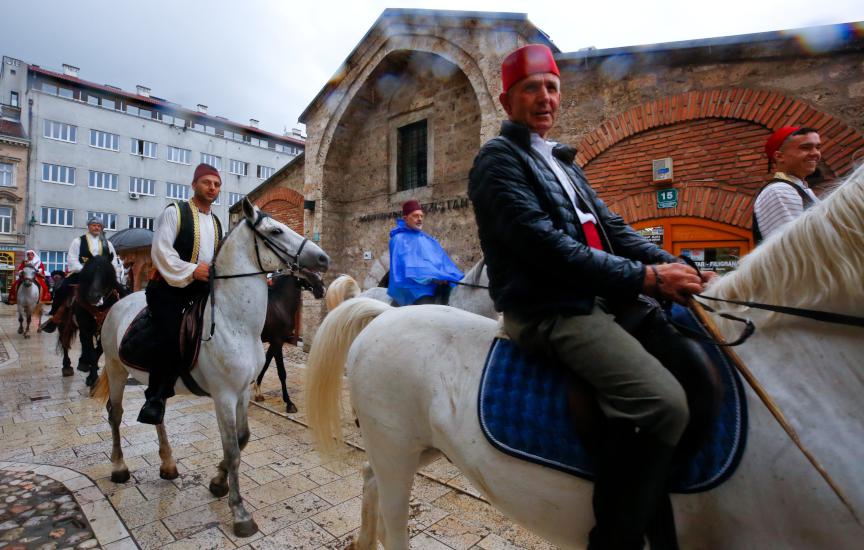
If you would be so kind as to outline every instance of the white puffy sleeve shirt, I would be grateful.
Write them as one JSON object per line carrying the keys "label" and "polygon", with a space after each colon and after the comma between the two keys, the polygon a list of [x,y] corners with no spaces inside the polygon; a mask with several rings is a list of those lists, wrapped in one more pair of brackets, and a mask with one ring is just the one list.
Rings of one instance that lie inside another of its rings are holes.
{"label": "white puffy sleeve shirt", "polygon": [[[151,249],[151,257],[154,265],[161,275],[169,285],[176,287],[187,287],[193,280],[193,273],[198,264],[182,261],[173,244],[177,236],[178,220],[179,211],[177,207],[170,206],[165,208],[155,222],[155,233]],[[215,229],[212,214],[203,214],[199,210],[198,214],[200,240],[198,262],[212,263],[215,247]]]}

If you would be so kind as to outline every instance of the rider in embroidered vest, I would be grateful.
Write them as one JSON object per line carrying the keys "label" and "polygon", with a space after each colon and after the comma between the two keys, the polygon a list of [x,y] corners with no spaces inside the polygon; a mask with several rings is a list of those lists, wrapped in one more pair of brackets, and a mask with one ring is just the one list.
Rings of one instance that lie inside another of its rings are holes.
{"label": "rider in embroidered vest", "polygon": [[54,292],[51,309],[49,313],[51,317],[47,322],[43,324],[40,330],[44,332],[53,332],[56,328],[63,316],[71,290],[71,286],[78,283],[79,273],[87,261],[96,256],[106,256],[110,254],[116,259],[117,255],[112,243],[105,238],[103,231],[103,223],[101,218],[97,216],[91,216],[87,222],[88,232],[73,240],[70,245],[67,255],[67,275]]}
{"label": "rider in embroidered vest", "polygon": [[503,123],[501,135],[484,144],[469,175],[469,189],[489,276],[491,297],[503,315],[505,330],[520,347],[562,363],[593,388],[606,419],[603,440],[598,444],[593,502],[596,524],[590,535],[589,549],[642,549],[647,534],[652,548],[677,549],[673,514],[665,487],[675,450],[688,424],[690,405],[684,390],[670,370],[688,373],[706,361],[698,346],[682,336],[671,326],[655,303],[640,293],[681,302],[703,289],[698,272],[637,234],[599,199],[574,161],[575,150],[545,139],[555,121],[561,97],[559,71],[549,47],[531,44],[508,55],[502,65],[503,93],[498,97],[510,120]]}
{"label": "rider in embroidered vest", "polygon": [[463,278],[463,274],[452,261],[437,240],[422,231],[424,213],[419,202],[412,199],[403,204],[403,218],[397,221],[397,227],[391,230],[389,247],[390,255],[390,267],[387,293],[398,305],[425,304],[447,304],[452,283],[457,282]]}
{"label": "rider in embroidered vest", "polygon": [[178,365],[180,357],[179,336],[183,312],[190,303],[208,293],[209,267],[222,236],[222,224],[211,211],[211,205],[218,197],[222,182],[218,171],[212,166],[202,163],[195,170],[192,184],[193,196],[188,202],[179,202],[168,205],[156,221],[155,233],[151,250],[151,257],[156,270],[146,289],[146,296],[151,318],[159,334],[158,345],[162,348],[165,360],[150,366],[149,384],[145,394],[146,401],[138,416],[139,423],[162,424],[166,399],[174,395],[174,386],[179,376]]}
{"label": "rider in embroidered vest", "polygon": [[821,138],[815,129],[804,127],[783,127],[773,133],[766,142],[765,151],[769,161],[769,171],[773,162],[777,166],[773,177],[759,192],[754,203],[752,226],[754,242],[758,243],[787,223],[795,219],[819,200],[809,187],[805,179],[816,171],[821,155]]}

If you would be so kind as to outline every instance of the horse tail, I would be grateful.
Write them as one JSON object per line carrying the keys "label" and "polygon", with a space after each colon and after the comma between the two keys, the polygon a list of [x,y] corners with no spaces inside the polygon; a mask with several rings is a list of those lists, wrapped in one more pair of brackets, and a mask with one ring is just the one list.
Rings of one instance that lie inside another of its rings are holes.
{"label": "horse tail", "polygon": [[368,324],[391,307],[377,300],[365,298],[356,298],[343,303],[328,314],[316,332],[307,362],[306,393],[307,418],[313,444],[318,451],[325,455],[332,455],[338,450],[342,437],[341,413],[342,379],[348,352],[355,339]]}
{"label": "horse tail", "polygon": [[361,290],[357,282],[348,274],[341,275],[329,285],[325,298],[325,303],[327,311],[333,311],[338,305],[347,300],[356,297],[360,295]]}
{"label": "horse tail", "polygon": [[108,401],[110,393],[110,387],[108,375],[108,369],[106,365],[106,368],[103,368],[96,383],[94,385],[91,390],[90,397],[99,400],[103,405]]}

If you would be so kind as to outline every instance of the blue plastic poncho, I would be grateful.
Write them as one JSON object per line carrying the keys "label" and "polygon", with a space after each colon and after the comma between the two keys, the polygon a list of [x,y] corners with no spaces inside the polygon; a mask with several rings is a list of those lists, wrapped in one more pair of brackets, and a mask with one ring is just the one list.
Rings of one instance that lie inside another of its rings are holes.
{"label": "blue plastic poncho", "polygon": [[453,282],[461,280],[464,276],[435,239],[421,231],[409,228],[401,218],[390,232],[390,268],[388,294],[400,305],[412,304],[421,297],[434,295],[436,287],[435,281],[448,281]]}

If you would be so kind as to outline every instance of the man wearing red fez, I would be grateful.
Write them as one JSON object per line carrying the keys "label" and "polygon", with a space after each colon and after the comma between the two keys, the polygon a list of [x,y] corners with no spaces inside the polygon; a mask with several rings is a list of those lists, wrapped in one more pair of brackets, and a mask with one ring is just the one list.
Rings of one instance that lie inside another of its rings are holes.
{"label": "man wearing red fez", "polygon": [[[74,238],[70,244],[67,254],[67,275],[55,290],[49,314],[50,318],[40,327],[39,331],[51,333],[55,331],[64,316],[66,307],[72,291],[72,285],[77,285],[79,280],[79,274],[88,260],[96,256],[111,256],[116,259],[117,255],[112,243],[105,238],[103,228],[103,219],[97,215],[91,215],[87,222],[88,231],[79,237]],[[119,280],[122,273],[122,267],[119,271],[115,261],[115,271]],[[89,371],[89,366],[85,367],[79,364],[79,370]]]}
{"label": "man wearing red fez", "polygon": [[437,240],[422,231],[424,213],[419,202],[413,199],[405,202],[402,207],[403,215],[397,222],[397,227],[391,230],[389,247],[390,257],[390,268],[387,294],[399,305],[447,304],[452,284],[462,279],[463,274],[452,261]]}
{"label": "man wearing red fez", "polygon": [[545,45],[528,45],[508,54],[502,65],[503,91],[498,98],[509,119],[503,122],[500,135],[483,145],[470,172],[469,189],[488,270],[491,295],[504,320],[504,328],[521,348],[559,360],[594,388],[607,421],[605,437],[598,448],[597,467],[593,501],[596,523],[589,536],[589,549],[642,549],[647,532],[652,548],[677,548],[671,504],[665,487],[674,452],[692,413],[696,421],[704,404],[691,402],[671,371],[701,372],[706,359],[700,348],[671,327],[654,298],[682,303],[701,290],[703,281],[696,271],[638,234],[600,200],[576,163],[574,148],[547,139],[557,117],[561,96],[559,71],[552,52]]}
{"label": "man wearing red fez", "polygon": [[192,183],[193,196],[190,200],[174,202],[168,205],[156,220],[151,252],[151,257],[156,271],[146,287],[146,298],[153,324],[159,333],[159,345],[165,359],[158,364],[150,365],[149,384],[145,394],[146,401],[138,416],[138,422],[161,425],[165,409],[165,400],[175,394],[173,390],[179,374],[180,351],[178,338],[184,308],[191,301],[208,295],[209,266],[222,235],[222,224],[211,211],[211,206],[218,197],[222,182],[218,171],[212,166],[202,163],[195,170]]}
{"label": "man wearing red fez", "polygon": [[819,201],[804,179],[814,173],[821,158],[821,143],[819,134],[812,128],[790,126],[781,128],[773,133],[766,142],[765,151],[769,161],[769,170],[772,165],[777,167],[772,178],[762,189],[757,196],[754,206],[752,226],[754,240],[757,244],[782,226],[800,216],[803,211]]}

